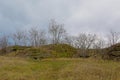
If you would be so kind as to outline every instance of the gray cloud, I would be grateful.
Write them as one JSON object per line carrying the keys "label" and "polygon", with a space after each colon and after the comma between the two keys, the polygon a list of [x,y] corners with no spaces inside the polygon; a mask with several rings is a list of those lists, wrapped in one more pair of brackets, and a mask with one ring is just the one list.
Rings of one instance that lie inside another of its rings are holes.
{"label": "gray cloud", "polygon": [[85,32],[100,33],[102,34],[107,32],[108,30],[113,29],[117,31],[120,31],[119,29],[120,25],[120,4],[119,6],[120,1],[118,0],[6,0],[0,0],[0,32],[11,32],[15,30],[16,29],[21,29],[28,28],[32,26],[38,26],[42,28],[46,28],[48,25],[50,19],[54,18],[60,23],[64,23],[65,25],[65,27],[68,31],[70,33],[74,35],[75,35],[81,32]]}

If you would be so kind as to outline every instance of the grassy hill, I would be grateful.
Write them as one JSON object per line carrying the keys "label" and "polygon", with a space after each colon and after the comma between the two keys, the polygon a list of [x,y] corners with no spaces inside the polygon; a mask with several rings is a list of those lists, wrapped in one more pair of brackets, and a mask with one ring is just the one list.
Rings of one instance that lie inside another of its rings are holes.
{"label": "grassy hill", "polygon": [[[6,53],[3,54],[4,50],[0,50],[1,55],[3,55],[4,56],[0,56],[0,80],[120,80],[120,76],[119,78],[120,72],[120,62],[116,62],[111,60],[106,60],[98,59],[98,57],[96,59],[92,57],[86,58],[73,58],[73,56],[75,56],[79,54],[77,49],[73,47],[66,44],[55,44],[57,45],[49,44],[51,45],[46,45],[39,47],[34,47],[18,46],[14,46],[8,47]],[[115,45],[111,47],[106,49],[105,50],[107,54],[104,56],[108,55],[110,59],[112,54],[112,56],[118,55],[116,56],[120,55],[115,52],[120,50],[119,45]],[[92,49],[91,49],[87,52],[91,53],[88,55],[92,56],[96,56],[96,54],[96,50]],[[95,51],[95,54],[92,53],[94,53]],[[97,52],[99,52],[98,50]]]}
{"label": "grassy hill", "polygon": [[0,54],[3,55],[10,56],[14,57],[12,56],[23,57],[29,57],[35,59],[51,58],[74,58],[72,57],[76,58],[74,57],[78,58],[82,57],[86,58],[91,57],[96,58],[100,58],[114,60],[120,60],[120,44],[117,44],[107,48],[101,49],[90,49],[85,52],[85,54],[82,53],[82,50],[79,49],[79,50],[69,45],[65,44],[48,44],[50,45],[45,45],[40,47],[22,46],[12,46],[7,48],[5,52],[4,48],[3,50],[0,50]]}
{"label": "grassy hill", "polygon": [[72,58],[64,58],[48,59],[44,59],[40,61],[38,60],[36,61],[29,59],[17,57],[6,57],[0,56],[0,80],[120,80],[120,62],[109,61],[105,60],[97,60],[89,58],[85,59],[84,59],[76,58],[78,59]]}
{"label": "grassy hill", "polygon": [[37,59],[44,58],[56,58],[67,57],[65,58],[69,57],[69,58],[76,54],[77,53],[77,49],[73,47],[66,44],[53,44],[55,45],[51,44],[50,45],[46,45],[39,47],[32,47],[18,46],[13,46],[8,48],[9,52],[8,54],[7,52],[7,56],[16,56],[25,57],[29,57]]}

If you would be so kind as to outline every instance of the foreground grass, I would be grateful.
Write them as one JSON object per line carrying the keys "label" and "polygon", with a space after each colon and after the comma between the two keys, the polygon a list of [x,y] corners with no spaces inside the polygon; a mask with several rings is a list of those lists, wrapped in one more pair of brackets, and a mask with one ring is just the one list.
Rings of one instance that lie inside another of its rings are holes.
{"label": "foreground grass", "polygon": [[120,80],[120,62],[107,61],[91,59],[68,59],[64,58],[58,59],[46,59],[39,61],[34,61],[29,59],[25,59],[12,57],[0,57],[0,80]]}

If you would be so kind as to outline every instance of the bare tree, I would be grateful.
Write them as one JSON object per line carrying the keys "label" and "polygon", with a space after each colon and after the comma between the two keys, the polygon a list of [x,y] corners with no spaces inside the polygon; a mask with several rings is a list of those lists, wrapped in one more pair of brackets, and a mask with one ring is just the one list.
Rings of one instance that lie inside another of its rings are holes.
{"label": "bare tree", "polygon": [[23,34],[22,40],[22,44],[25,46],[29,45],[29,41],[28,32],[27,31],[23,31],[22,36]]}
{"label": "bare tree", "polygon": [[44,45],[47,44],[46,36],[46,32],[44,30],[40,30],[38,36],[38,46]]}
{"label": "bare tree", "polygon": [[79,35],[76,39],[76,45],[80,50],[80,52],[81,56],[86,57],[87,56],[87,52],[92,46],[96,39],[96,35],[92,34],[88,34],[83,33],[79,34]]}
{"label": "bare tree", "polygon": [[29,37],[31,45],[35,47],[37,46],[37,42],[38,34],[38,30],[35,28],[31,28],[29,31]]}
{"label": "bare tree", "polygon": [[96,41],[95,41],[93,46],[94,50],[94,56],[96,56],[97,54],[101,54],[99,55],[104,54],[104,49],[106,46],[106,40],[105,42],[104,38],[97,38]]}
{"label": "bare tree", "polygon": [[52,39],[52,43],[55,44],[56,44],[60,43],[64,36],[65,36],[66,30],[64,28],[63,24],[57,24],[55,20],[51,20],[50,24],[49,25],[49,32]]}
{"label": "bare tree", "polygon": [[19,45],[26,46],[28,42],[28,38],[27,33],[26,31],[17,31],[13,34],[13,38],[15,45]]}
{"label": "bare tree", "polygon": [[16,31],[13,35],[14,45],[20,45],[21,44],[22,36],[22,32],[18,31]]}
{"label": "bare tree", "polygon": [[6,48],[8,45],[8,37],[6,36],[2,36],[0,39],[0,47],[2,48]]}
{"label": "bare tree", "polygon": [[120,38],[120,33],[118,32],[114,32],[116,31],[111,30],[107,36],[108,40],[108,46],[110,46],[115,44],[119,42]]}
{"label": "bare tree", "polygon": [[88,34],[83,33],[79,34],[79,35],[76,39],[77,44],[78,48],[85,49],[89,49],[92,45],[96,39],[96,35],[92,34]]}
{"label": "bare tree", "polygon": [[101,49],[105,48],[106,42],[105,40],[101,38],[97,38],[95,42],[94,43],[93,48],[96,49]]}
{"label": "bare tree", "polygon": [[62,43],[68,44],[75,47],[75,37],[74,36],[66,35],[64,39],[64,42]]}
{"label": "bare tree", "polygon": [[31,37],[29,37],[31,45],[35,47],[38,47],[42,45],[46,44],[46,34],[44,30],[39,30],[38,28],[34,27],[35,28],[31,28],[29,31],[29,36]]}
{"label": "bare tree", "polygon": [[8,40],[8,36],[5,36],[5,35],[1,37],[0,40],[0,47],[4,52],[8,51],[5,49],[7,48],[9,44]]}

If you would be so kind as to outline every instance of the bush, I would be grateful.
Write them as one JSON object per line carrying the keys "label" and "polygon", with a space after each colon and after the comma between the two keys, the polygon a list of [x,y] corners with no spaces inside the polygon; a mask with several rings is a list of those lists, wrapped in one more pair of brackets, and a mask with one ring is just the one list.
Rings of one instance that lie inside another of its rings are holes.
{"label": "bush", "polygon": [[114,45],[110,47],[106,50],[106,54],[102,57],[105,59],[116,60],[120,60],[120,43],[115,45]]}

